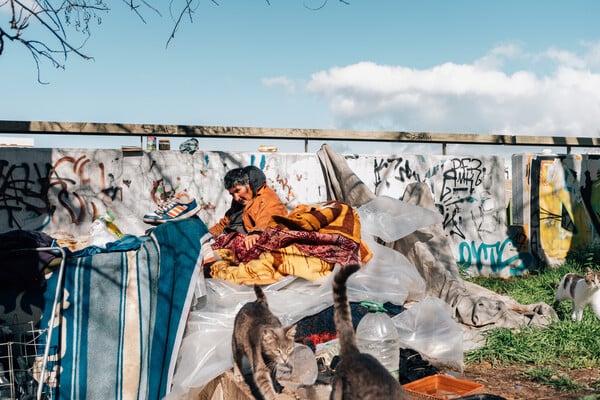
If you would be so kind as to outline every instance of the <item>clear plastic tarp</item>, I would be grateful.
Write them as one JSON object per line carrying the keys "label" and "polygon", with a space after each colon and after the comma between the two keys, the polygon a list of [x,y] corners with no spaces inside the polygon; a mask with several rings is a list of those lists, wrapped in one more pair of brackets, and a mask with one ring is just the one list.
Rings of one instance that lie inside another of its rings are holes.
{"label": "clear plastic tarp", "polygon": [[[387,241],[394,241],[418,229],[439,222],[441,217],[430,210],[382,195],[357,209],[360,218],[362,237],[373,253],[373,258],[348,280],[348,294],[350,301],[359,302],[365,300],[403,304],[408,300],[415,301],[424,298],[425,282],[414,266],[399,252],[376,242],[375,236]],[[233,366],[231,339],[235,315],[242,305],[256,298],[252,286],[238,285],[225,281],[211,278],[199,281],[201,286],[196,292],[201,294],[190,314],[185,336],[182,341],[174,377],[172,391],[166,399],[182,398],[191,388],[202,387]],[[284,325],[295,323],[305,317],[317,314],[333,304],[331,285],[333,273],[314,283],[291,275],[263,288],[268,299],[270,308]]]}

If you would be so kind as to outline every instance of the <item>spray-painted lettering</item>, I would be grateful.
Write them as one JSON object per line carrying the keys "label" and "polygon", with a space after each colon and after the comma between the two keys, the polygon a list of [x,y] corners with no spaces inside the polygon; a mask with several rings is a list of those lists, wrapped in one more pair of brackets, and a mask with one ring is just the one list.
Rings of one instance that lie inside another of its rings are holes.
{"label": "spray-painted lettering", "polygon": [[481,243],[477,245],[474,240],[470,242],[464,241],[459,244],[459,263],[463,263],[471,266],[475,266],[480,273],[485,265],[489,265],[494,273],[502,274],[504,269],[509,268],[509,275],[512,276],[520,275],[527,270],[528,267],[532,265],[533,259],[529,253],[521,252],[511,255],[507,254],[514,248],[514,244],[510,238],[507,238],[502,241],[498,241],[494,243]]}

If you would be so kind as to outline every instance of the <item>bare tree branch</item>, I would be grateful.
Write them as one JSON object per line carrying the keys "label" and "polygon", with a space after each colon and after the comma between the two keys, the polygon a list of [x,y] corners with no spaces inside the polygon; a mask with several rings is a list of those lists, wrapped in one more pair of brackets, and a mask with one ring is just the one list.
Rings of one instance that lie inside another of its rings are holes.
{"label": "bare tree branch", "polygon": [[[94,59],[81,51],[91,36],[91,27],[93,23],[102,24],[102,14],[108,14],[110,10],[106,0],[0,0],[0,56],[6,56],[7,43],[13,42],[21,45],[29,51],[35,63],[38,76],[38,82],[42,83],[40,69],[42,61],[50,62],[54,67],[64,69],[69,55],[73,54],[85,60]],[[166,44],[166,48],[174,38],[186,16],[192,24],[194,14],[200,5],[200,0],[170,0],[168,5],[170,15],[174,24]],[[144,10],[150,10],[162,17],[161,12],[148,0],[120,0],[145,24]],[[84,36],[76,45],[72,35],[73,31]],[[321,0],[323,2],[313,10],[323,9],[329,0]],[[213,4],[219,6],[218,0],[210,0]],[[342,3],[349,4],[348,0],[337,0]],[[265,0],[267,5],[271,6],[271,0]],[[161,5],[162,0],[153,0]],[[178,7],[182,7],[178,12],[173,11]]]}
{"label": "bare tree branch", "polygon": [[[18,0],[12,0],[21,7],[21,9],[28,12],[30,15],[23,19],[28,21],[31,15],[56,38],[62,48],[61,53],[65,54],[65,59],[68,52],[73,52],[86,60],[91,58],[86,56],[73,46],[66,40],[66,34],[58,16],[58,10],[49,9],[37,12],[29,8]],[[35,46],[30,46],[31,43],[40,43],[36,41],[26,41],[21,39],[19,34],[15,39],[20,40],[28,46],[26,47],[35,49]],[[48,54],[57,52],[51,50],[46,46],[44,45],[48,51],[41,55],[49,56]],[[49,25],[49,21],[44,20],[44,16],[47,16],[50,21],[54,23],[55,27],[54,28]],[[28,25],[24,24],[22,28],[18,28],[20,32]],[[71,5],[68,7],[78,7],[75,5]],[[83,30],[87,32],[87,27]],[[51,56],[49,60],[54,60]],[[87,21],[84,23],[87,25]]]}
{"label": "bare tree branch", "polygon": [[[30,53],[35,63],[38,75],[38,82],[42,83],[40,72],[41,60],[48,60],[54,67],[64,69],[69,54],[74,54],[84,59],[88,60],[93,58],[80,51],[91,36],[90,25],[93,21],[101,24],[100,12],[108,12],[109,10],[103,0],[64,0],[55,5],[50,0],[5,0],[0,3],[0,7],[9,9],[8,13],[0,14],[9,16],[8,28],[3,27],[0,19],[0,55],[6,55],[6,44],[7,40],[23,45]],[[75,45],[65,25],[69,26],[84,36],[80,44]],[[29,38],[28,36],[39,34],[40,30],[46,34],[43,40],[36,38]]]}
{"label": "bare tree branch", "polygon": [[[183,8],[175,20],[175,24],[167,41],[165,47],[167,47],[172,39],[174,39],[176,33],[179,28],[182,19],[186,13],[189,17],[191,23],[193,22],[192,15],[197,7],[197,5],[192,10],[192,4],[193,0],[183,0],[185,3]],[[169,4],[169,8],[172,19],[173,15],[172,11],[174,0],[171,0]],[[216,1],[213,0],[213,3],[217,5]]]}
{"label": "bare tree branch", "polygon": [[127,4],[130,9],[131,10],[139,17],[142,22],[146,23],[146,22],[143,16],[138,9],[143,5],[145,7],[155,12],[160,16],[162,16],[162,15],[159,10],[144,0],[141,0],[141,4],[136,4],[135,5],[134,0],[121,0],[126,4]]}
{"label": "bare tree branch", "polygon": [[[305,7],[311,10],[316,11],[317,11],[323,8],[327,5],[328,1],[329,0],[322,0],[322,1],[321,5],[317,6],[316,8],[310,7],[305,3]],[[348,1],[344,0],[337,0],[341,3],[348,5],[350,4]]]}

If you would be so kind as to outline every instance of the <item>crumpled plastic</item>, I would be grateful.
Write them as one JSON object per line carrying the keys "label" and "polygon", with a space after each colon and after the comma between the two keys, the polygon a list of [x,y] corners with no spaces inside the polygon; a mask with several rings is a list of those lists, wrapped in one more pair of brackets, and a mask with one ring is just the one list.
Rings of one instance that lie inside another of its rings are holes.
{"label": "crumpled plastic", "polygon": [[179,149],[182,153],[186,153],[193,154],[197,151],[199,147],[199,143],[197,139],[195,138],[190,138],[180,144]]}
{"label": "crumpled plastic", "polygon": [[399,333],[401,346],[417,351],[422,357],[438,368],[447,368],[457,371],[462,374],[464,368],[463,327],[452,318],[452,308],[438,297],[428,296],[399,314],[395,315],[392,319]]}
{"label": "crumpled plastic", "polygon": [[387,242],[393,242],[402,238],[420,228],[443,222],[442,215],[435,211],[386,196],[382,195],[357,208],[363,230],[364,233],[376,236]]}
{"label": "crumpled plastic", "polygon": [[[196,301],[190,314],[185,335],[182,342],[173,379],[172,391],[167,395],[166,400],[185,398],[190,388],[200,388],[233,366],[231,339],[235,315],[242,305],[256,298],[252,286],[239,285],[223,280],[201,277],[206,295]],[[401,201],[389,198],[385,200],[385,206],[377,207],[377,202],[371,211],[373,218],[361,219],[361,236],[373,252],[373,258],[348,279],[348,299],[353,302],[367,300],[402,305],[409,299],[416,300],[424,297],[425,283],[413,265],[398,251],[376,243],[372,234],[385,230],[392,233],[395,228],[389,225],[398,223],[392,218],[383,217],[377,214],[404,207]],[[291,275],[277,282],[263,287],[271,311],[286,325],[295,323],[304,317],[317,314],[333,304],[332,285],[333,273],[314,283]],[[430,224],[431,218],[419,214],[428,214],[427,210],[415,206],[404,208],[409,211],[416,227],[419,221],[423,224]]]}

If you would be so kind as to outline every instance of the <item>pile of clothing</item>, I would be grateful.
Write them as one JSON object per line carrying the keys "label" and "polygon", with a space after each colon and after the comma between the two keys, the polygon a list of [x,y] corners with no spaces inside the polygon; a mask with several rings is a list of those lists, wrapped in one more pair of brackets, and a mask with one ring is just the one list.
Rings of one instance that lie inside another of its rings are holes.
{"label": "pile of clothing", "polygon": [[211,246],[218,260],[205,266],[208,276],[225,280],[239,284],[270,284],[278,281],[286,276],[291,275],[313,281],[328,275],[336,264],[345,265],[352,263],[366,263],[372,256],[371,251],[361,239],[360,221],[356,212],[350,205],[337,201],[330,201],[313,205],[299,205],[286,216],[273,216],[270,224],[261,234],[255,245],[247,250],[244,244],[244,233],[232,232],[219,236]]}

